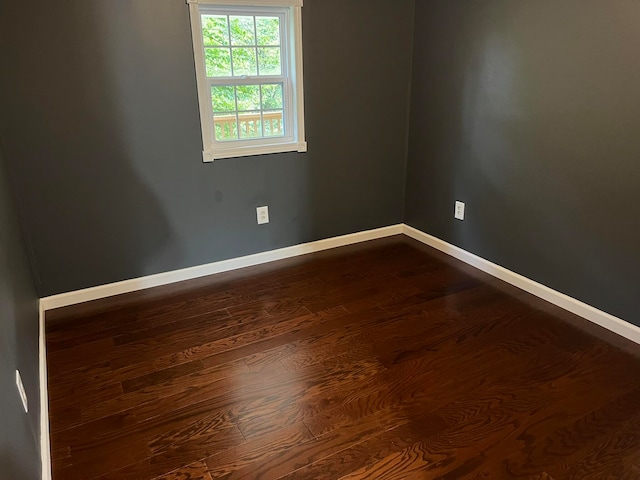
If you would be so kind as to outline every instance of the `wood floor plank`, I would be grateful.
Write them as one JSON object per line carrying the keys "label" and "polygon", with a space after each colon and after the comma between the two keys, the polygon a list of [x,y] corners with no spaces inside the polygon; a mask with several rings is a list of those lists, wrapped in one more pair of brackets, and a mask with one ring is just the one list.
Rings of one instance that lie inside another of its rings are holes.
{"label": "wood floor plank", "polygon": [[424,471],[426,467],[437,461],[442,461],[437,457],[433,458],[422,442],[418,442],[400,452],[392,453],[375,464],[364,467],[340,478],[346,480],[378,479],[383,478],[386,480],[403,480],[409,478],[414,477]]}
{"label": "wood floor plank", "polygon": [[244,442],[242,436],[236,427],[222,429],[204,430],[199,432],[187,441],[156,453],[146,458],[108,472],[93,478],[104,480],[108,479],[129,480],[136,480],[156,477],[163,474],[177,465],[183,465],[190,464],[200,459],[213,456]]}
{"label": "wood floor plank", "polygon": [[369,478],[512,479],[640,478],[640,348],[541,300],[401,235],[47,312],[47,340],[50,430],[53,479],[211,480],[215,478],[308,479]]}
{"label": "wood floor plank", "polygon": [[226,309],[214,311],[198,311],[164,312],[163,314],[137,320],[119,318],[114,324],[105,324],[104,329],[99,329],[90,321],[70,331],[54,331],[48,334],[47,342],[50,349],[61,350],[90,342],[108,336],[114,339],[114,345],[125,343],[127,339],[144,338],[152,338],[156,333],[169,332],[184,327],[187,318],[190,324],[201,323],[222,323],[230,318],[230,314]]}
{"label": "wood floor plank", "polygon": [[72,480],[81,480],[89,478],[97,478],[106,472],[112,471],[143,459],[148,455],[145,442],[141,440],[129,441],[125,449],[122,445],[114,443],[103,445],[99,455],[89,455],[83,458],[82,453],[79,459],[74,458],[74,452],[72,448],[71,457],[72,460],[68,466],[53,464],[52,472],[53,478],[67,479]]}
{"label": "wood floor plank", "polygon": [[640,415],[636,414],[633,418],[629,419],[619,430],[611,435],[605,436],[602,442],[591,444],[589,448],[577,455],[577,459],[559,466],[550,468],[549,473],[558,478],[585,479],[600,479],[609,477],[618,478],[623,478],[632,471],[631,466],[625,463],[624,459],[640,449],[640,436],[638,432],[640,425]]}
{"label": "wood floor plank", "polygon": [[[610,435],[614,433],[631,418],[636,411],[640,393],[640,389],[636,388],[622,395],[602,407],[596,409],[568,424],[563,416],[556,414],[541,421],[533,422],[514,438],[506,438],[501,444],[495,447],[501,451],[501,456],[495,456],[485,453],[487,460],[483,466],[481,474],[487,478],[530,478],[536,475],[541,468],[561,468],[563,463],[577,458],[586,448],[593,447],[593,442],[597,442],[604,435]],[[630,468],[629,464],[618,462],[621,467]],[[553,424],[558,425],[554,430]]]}
{"label": "wood floor plank", "polygon": [[208,460],[209,470],[212,478],[228,478],[235,472],[243,469],[248,470],[286,452],[299,445],[314,439],[314,438],[304,424],[300,422],[280,430],[273,434],[264,436],[260,438],[232,448]]}
{"label": "wood floor plank", "polygon": [[95,363],[103,363],[105,358],[109,358],[109,355],[113,352],[115,347],[112,338],[103,338],[66,350],[52,350],[47,355],[47,365],[52,377],[63,375],[76,368]]}
{"label": "wood floor plank", "polygon": [[367,358],[347,363],[337,363],[329,362],[317,364],[299,372],[300,378],[309,377],[310,372],[322,371],[322,374],[311,373],[316,380],[307,384],[306,388],[297,394],[289,391],[287,397],[291,401],[284,407],[274,408],[270,405],[266,405],[265,408],[243,413],[238,419],[238,425],[246,438],[252,438],[296,422],[304,420],[315,411],[309,405],[322,406],[331,404],[331,397],[337,394],[334,392],[348,391],[369,381],[385,369],[375,358]]}
{"label": "wood floor plank", "polygon": [[365,440],[339,452],[293,471],[282,478],[288,480],[306,479],[323,480],[334,480],[373,464],[388,456],[402,451],[424,438],[436,434],[444,428],[445,423],[433,416],[417,416],[409,425],[409,421],[390,430],[383,431],[378,435]]}
{"label": "wood floor plank", "polygon": [[219,310],[212,312],[208,312],[204,314],[188,317],[183,317],[175,316],[173,321],[165,323],[159,323],[155,322],[145,328],[132,329],[118,333],[112,336],[115,347],[131,344],[163,343],[168,338],[178,337],[183,332],[197,330],[218,331],[242,323],[243,319],[234,317],[228,313],[228,310]]}
{"label": "wood floor plank", "polygon": [[163,475],[157,477],[153,480],[212,480],[207,467],[203,461],[199,461],[192,464],[185,466]]}
{"label": "wood floor plank", "polygon": [[201,361],[196,360],[192,362],[181,364],[161,370],[158,370],[138,377],[127,379],[121,382],[123,391],[123,394],[147,388],[161,383],[165,383],[175,379],[179,379],[185,376],[200,372],[206,369]]}
{"label": "wood floor plank", "polygon": [[275,323],[261,329],[241,333],[209,342],[197,344],[192,347],[172,353],[158,356],[155,361],[156,365],[160,368],[210,356],[265,341],[271,338],[296,332],[308,326],[316,325],[320,322],[333,318],[341,317],[346,315],[346,311],[334,308],[323,312],[307,313],[297,317]]}
{"label": "wood floor plank", "polygon": [[[186,325],[180,332],[155,336],[152,341],[146,340],[125,344],[115,348],[111,358],[112,365],[116,368],[137,363],[141,361],[161,357],[168,357],[165,353],[168,349],[167,345],[171,345],[171,351],[177,352],[168,361],[161,365],[160,361],[155,362],[164,367],[179,363],[176,359],[184,352],[202,351],[204,356],[229,350],[231,346],[243,345],[264,338],[269,335],[275,335],[274,331],[281,331],[286,329],[288,325],[308,321],[313,318],[303,306],[297,306],[295,313],[291,312],[291,316],[284,320],[270,316],[263,317],[248,328],[244,325],[220,329],[216,327],[209,329],[200,329]],[[185,355],[185,358],[194,359],[192,353],[191,357]],[[205,349],[203,345],[208,345],[210,349]]]}
{"label": "wood floor plank", "polygon": [[[316,439],[312,439],[295,445],[276,456],[270,457],[259,463],[250,465],[231,472],[224,477],[228,479],[251,479],[260,478],[264,480],[275,480],[300,467],[325,458],[374,436],[381,432],[381,425],[373,418],[355,425],[340,429]],[[215,457],[206,459],[210,470],[215,470]]]}

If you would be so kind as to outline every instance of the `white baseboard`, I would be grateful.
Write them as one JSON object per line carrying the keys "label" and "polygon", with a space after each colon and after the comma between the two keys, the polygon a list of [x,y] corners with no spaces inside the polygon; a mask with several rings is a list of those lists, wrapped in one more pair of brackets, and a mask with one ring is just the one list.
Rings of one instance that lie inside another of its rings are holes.
{"label": "white baseboard", "polygon": [[45,332],[45,311],[41,301],[39,304],[39,373],[40,395],[40,442],[41,464],[41,480],[51,480],[51,460],[50,447],[49,424],[48,397]]}
{"label": "white baseboard", "polygon": [[403,225],[403,233],[408,236],[445,253],[504,281],[592,322],[634,342],[640,344],[640,327],[639,327],[550,288],[462,249],[407,225]]}
{"label": "white baseboard", "polygon": [[42,298],[41,303],[45,311],[52,309],[131,292],[192,279],[283,259],[385,237],[403,233],[403,224],[390,226],[321,240],[279,249],[241,257],[173,271],[117,282]]}
{"label": "white baseboard", "polygon": [[408,236],[458,259],[504,281],[605,328],[628,339],[640,344],[640,327],[632,324],[505,268],[405,224],[400,224],[312,242],[251,255],[114,283],[46,297],[41,299],[41,307],[44,311],[52,309],[182,281],[306,254],[403,233]]}

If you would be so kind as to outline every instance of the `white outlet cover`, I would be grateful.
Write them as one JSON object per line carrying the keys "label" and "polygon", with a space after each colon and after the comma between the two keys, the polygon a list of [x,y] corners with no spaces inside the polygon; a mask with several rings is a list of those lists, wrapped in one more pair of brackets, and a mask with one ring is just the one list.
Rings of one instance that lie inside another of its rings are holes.
{"label": "white outlet cover", "polygon": [[460,220],[464,220],[465,210],[465,203],[456,200],[455,205],[454,216],[455,218]]}
{"label": "white outlet cover", "polygon": [[268,206],[264,206],[260,207],[257,207],[257,223],[260,224],[265,224],[269,223],[269,217]]}
{"label": "white outlet cover", "polygon": [[28,402],[26,392],[24,388],[20,374],[18,370],[16,370],[16,383],[23,405],[24,409],[28,414]]}

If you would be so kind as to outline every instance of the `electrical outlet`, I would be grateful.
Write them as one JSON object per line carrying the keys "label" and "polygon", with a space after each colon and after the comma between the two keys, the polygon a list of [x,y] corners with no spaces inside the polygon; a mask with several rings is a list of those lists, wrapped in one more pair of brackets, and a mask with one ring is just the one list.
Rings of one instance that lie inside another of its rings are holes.
{"label": "electrical outlet", "polygon": [[458,201],[455,202],[455,207],[454,216],[455,218],[460,220],[464,220],[465,210],[465,203]]}
{"label": "electrical outlet", "polygon": [[20,374],[18,370],[16,370],[16,383],[19,393],[20,397],[22,401],[25,412],[28,412],[28,402],[26,392],[24,388]]}
{"label": "electrical outlet", "polygon": [[268,206],[264,206],[260,207],[257,207],[257,223],[260,224],[264,224],[269,223],[269,217]]}

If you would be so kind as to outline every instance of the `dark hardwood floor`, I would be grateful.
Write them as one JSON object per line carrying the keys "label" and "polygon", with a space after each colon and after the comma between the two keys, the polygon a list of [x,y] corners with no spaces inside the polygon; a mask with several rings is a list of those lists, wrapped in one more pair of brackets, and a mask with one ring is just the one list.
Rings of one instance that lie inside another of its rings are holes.
{"label": "dark hardwood floor", "polygon": [[587,479],[640,478],[640,347],[402,236],[398,236],[47,312],[47,338],[53,479],[339,479]]}

